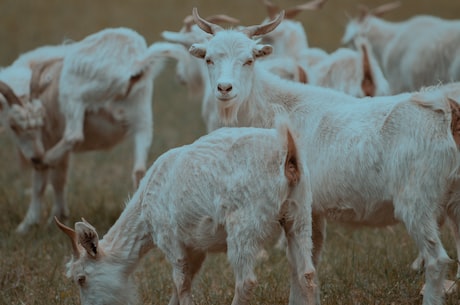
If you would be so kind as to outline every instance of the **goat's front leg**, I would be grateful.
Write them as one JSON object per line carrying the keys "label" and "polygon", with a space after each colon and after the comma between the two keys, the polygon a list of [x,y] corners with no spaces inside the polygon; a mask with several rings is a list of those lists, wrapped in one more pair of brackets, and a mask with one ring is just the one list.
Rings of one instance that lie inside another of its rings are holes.
{"label": "goat's front leg", "polygon": [[146,166],[148,154],[152,141],[153,133],[151,124],[146,124],[145,127],[137,131],[134,136],[134,161],[132,178],[134,187],[136,189],[138,188],[140,181],[144,176],[146,171]]}
{"label": "goat's front leg", "polygon": [[81,143],[84,139],[83,128],[85,111],[83,106],[79,107],[74,107],[70,110],[68,110],[72,113],[65,113],[66,120],[66,124],[63,138],[53,147],[46,152],[43,161],[44,164],[50,166],[56,166],[68,153],[72,151],[77,144]]}
{"label": "goat's front leg", "polygon": [[69,208],[68,208],[65,196],[65,188],[67,181],[67,174],[69,163],[70,153],[67,153],[61,161],[56,167],[50,168],[50,178],[54,191],[54,202],[52,211],[48,219],[48,224],[53,224],[55,215],[61,222],[66,220],[69,216]]}
{"label": "goat's front leg", "polygon": [[32,176],[32,186],[31,201],[29,205],[27,213],[25,217],[18,227],[16,228],[16,232],[20,234],[24,234],[28,232],[31,226],[39,224],[41,215],[42,204],[42,200],[47,184],[47,180],[48,170],[45,169],[41,170],[33,169]]}

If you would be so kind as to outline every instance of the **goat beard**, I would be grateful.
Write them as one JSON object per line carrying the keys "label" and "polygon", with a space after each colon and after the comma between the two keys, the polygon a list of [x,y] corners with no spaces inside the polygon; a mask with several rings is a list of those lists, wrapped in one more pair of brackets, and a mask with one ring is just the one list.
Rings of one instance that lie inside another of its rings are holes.
{"label": "goat beard", "polygon": [[239,106],[237,103],[232,102],[231,101],[229,105],[226,101],[225,104],[221,103],[219,103],[219,115],[221,123],[225,125],[226,126],[233,126],[237,125],[238,119],[237,121],[237,117]]}

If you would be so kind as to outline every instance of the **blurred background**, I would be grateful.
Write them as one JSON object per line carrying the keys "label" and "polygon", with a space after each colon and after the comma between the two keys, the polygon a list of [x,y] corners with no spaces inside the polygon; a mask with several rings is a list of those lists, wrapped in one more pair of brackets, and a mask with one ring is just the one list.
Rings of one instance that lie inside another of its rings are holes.
{"label": "blurred background", "polygon": [[[240,19],[242,25],[259,24],[267,15],[261,0],[74,0],[0,0],[0,66],[8,66],[22,53],[43,45],[58,44],[66,39],[80,40],[88,35],[109,27],[129,27],[143,35],[149,44],[162,39],[160,35],[163,30],[178,31],[182,26],[182,21],[196,6],[201,16],[223,13]],[[12,234],[25,214],[30,198],[27,191],[30,186],[30,169],[20,167],[14,145],[6,132],[0,134],[0,304],[74,304],[78,302],[77,290],[70,281],[64,281],[64,263],[70,252],[67,240],[54,226],[48,227],[44,224],[25,237]],[[419,290],[423,282],[423,277],[412,272],[409,267],[417,252],[403,228],[350,230],[333,225],[328,228],[328,239],[321,271],[323,304],[420,304]],[[68,197],[71,213],[71,223],[83,216],[95,225],[101,237],[118,217],[132,189],[131,183],[132,147],[129,141],[108,152],[98,152],[75,155],[69,177]],[[162,153],[170,148],[189,143],[205,133],[200,111],[201,101],[189,97],[185,88],[175,81],[173,60],[155,80],[154,105],[154,138],[149,157],[150,164]],[[354,16],[357,12],[357,4],[363,4],[371,8],[390,1],[374,0],[329,0],[321,10],[302,12],[296,19],[304,23],[310,46],[332,51],[339,47],[347,20],[347,15]],[[171,283],[167,265],[159,252],[154,252],[152,260],[147,260],[139,275],[143,303],[167,303]],[[260,278],[260,283],[269,283],[258,288],[254,304],[287,303],[287,279],[283,278],[286,268],[282,252],[272,254],[274,258],[262,268],[265,276]],[[233,278],[224,259],[217,262],[212,274],[219,273],[217,279],[203,272],[196,294],[198,304],[230,303],[233,292]],[[386,20],[401,21],[418,14],[428,14],[451,19],[460,19],[460,0],[401,0],[401,7],[385,15]],[[305,2],[300,0],[272,0],[281,7],[286,8]],[[455,257],[455,251],[447,235],[446,246],[451,257]],[[48,206],[44,208],[44,214],[49,213],[51,197],[47,197]],[[453,298],[450,304],[458,304],[458,299]],[[220,291],[215,285],[226,288]]]}
{"label": "blurred background", "polygon": [[[0,55],[0,66],[7,65],[21,53],[41,45],[61,43],[65,38],[79,40],[88,35],[107,27],[116,27],[123,26],[135,29],[151,43],[160,39],[160,33],[164,30],[179,30],[183,18],[191,12],[193,7],[197,7],[202,16],[220,13],[225,13],[240,19],[243,25],[259,23],[267,15],[261,0],[166,0],[162,1],[154,0],[48,0],[1,0],[0,5],[1,18],[0,37],[1,44]],[[362,4],[372,7],[391,1],[373,0],[329,0],[321,11],[301,13],[297,19],[303,22],[311,45],[325,48],[330,51],[338,47],[346,20],[346,12],[352,16],[356,13],[356,5]],[[401,0],[402,6],[385,17],[390,20],[402,20],[417,14],[430,14],[446,18],[458,18],[460,13],[460,0]],[[272,0],[282,8],[304,3],[299,0]]]}

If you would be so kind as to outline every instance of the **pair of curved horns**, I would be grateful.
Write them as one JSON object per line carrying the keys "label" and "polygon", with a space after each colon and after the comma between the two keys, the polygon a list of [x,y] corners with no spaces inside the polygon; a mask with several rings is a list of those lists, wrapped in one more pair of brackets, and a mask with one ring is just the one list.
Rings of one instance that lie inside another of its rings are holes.
{"label": "pair of curved horns", "polygon": [[[212,15],[205,18],[208,22],[215,23],[222,23],[237,24],[241,21],[240,20],[224,14],[219,14],[215,15]],[[195,23],[193,15],[189,15],[184,18],[183,22],[184,26],[186,32],[190,32],[192,27]]]}
{"label": "pair of curved horns", "polygon": [[[281,22],[284,17],[284,11],[281,11],[279,15],[273,20],[267,23],[259,25],[254,25],[245,27],[238,30],[245,34],[250,38],[254,36],[263,35],[268,33],[275,29]],[[197,8],[195,7],[192,12],[192,15],[196,24],[204,31],[208,33],[213,35],[218,32],[223,30],[222,27],[214,23],[208,21],[199,16]]]}
{"label": "pair of curved horns", "polygon": [[[288,19],[293,19],[301,12],[307,10],[317,10],[321,8],[327,0],[314,0],[286,9],[285,10],[285,18]],[[263,0],[264,5],[266,6],[268,17],[272,20],[274,19],[281,10],[278,6],[274,4],[269,0]]]}

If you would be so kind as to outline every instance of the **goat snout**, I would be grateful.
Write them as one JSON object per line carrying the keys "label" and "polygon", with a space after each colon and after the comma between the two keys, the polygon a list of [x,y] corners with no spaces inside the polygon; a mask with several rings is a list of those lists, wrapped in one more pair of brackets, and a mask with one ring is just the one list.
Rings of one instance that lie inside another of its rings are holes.
{"label": "goat snout", "polygon": [[231,92],[232,90],[232,84],[230,83],[219,83],[217,87],[219,92],[223,94],[227,94]]}
{"label": "goat snout", "polygon": [[30,162],[31,161],[33,166],[35,170],[45,170],[49,168],[49,166],[44,163],[42,158],[38,157],[34,157],[30,158]]}
{"label": "goat snout", "polygon": [[34,165],[38,165],[42,163],[42,159],[38,157],[33,157],[30,159],[31,161]]}

